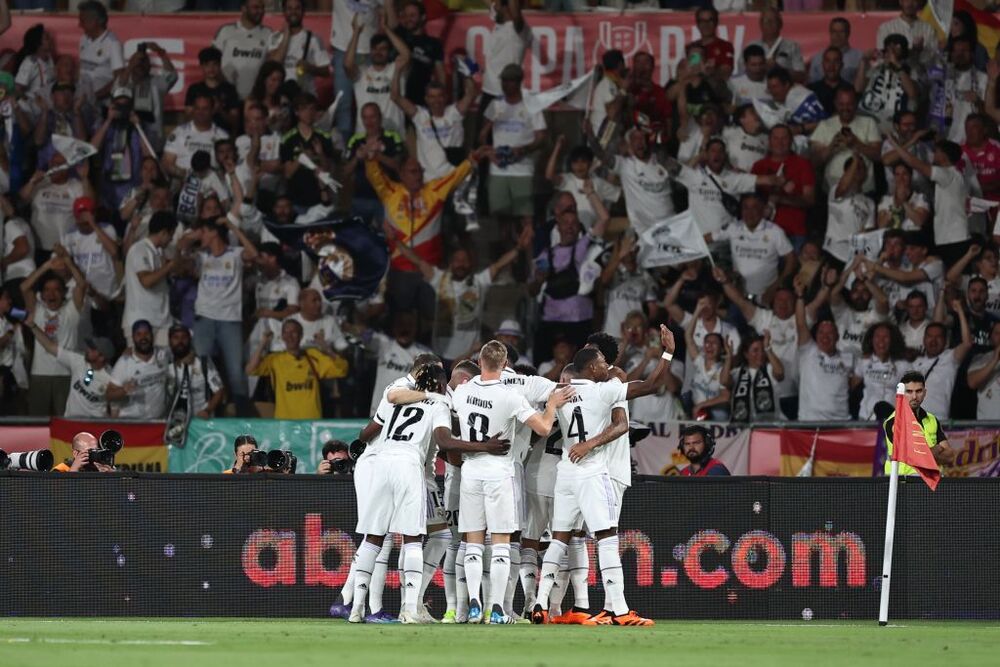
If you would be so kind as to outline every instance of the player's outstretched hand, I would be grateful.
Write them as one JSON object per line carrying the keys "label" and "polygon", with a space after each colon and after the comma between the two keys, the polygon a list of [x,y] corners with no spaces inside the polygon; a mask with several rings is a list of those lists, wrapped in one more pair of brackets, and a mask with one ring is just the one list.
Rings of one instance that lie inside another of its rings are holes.
{"label": "player's outstretched hand", "polygon": [[673,354],[676,348],[676,345],[673,332],[665,325],[661,324],[660,327],[660,333],[661,343],[665,351],[670,354]]}
{"label": "player's outstretched hand", "polygon": [[507,440],[503,440],[494,436],[484,443],[488,453],[494,455],[506,455],[510,449],[510,442]]}
{"label": "player's outstretched hand", "polygon": [[558,389],[551,394],[548,401],[553,407],[557,408],[563,405],[575,396],[576,392],[571,386],[565,386],[564,388]]}

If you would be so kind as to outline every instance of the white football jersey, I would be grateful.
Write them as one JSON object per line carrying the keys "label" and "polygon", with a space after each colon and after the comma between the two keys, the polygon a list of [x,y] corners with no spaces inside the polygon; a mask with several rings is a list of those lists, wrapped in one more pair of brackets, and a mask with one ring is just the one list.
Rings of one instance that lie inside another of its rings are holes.
{"label": "white football jersey", "polygon": [[[608,448],[607,457],[608,471],[612,479],[626,486],[631,486],[631,459],[629,434],[627,433],[616,440],[604,446]],[[630,414],[627,400],[614,404],[612,410],[619,407],[624,409],[626,421],[630,420]],[[616,377],[608,382],[622,384]],[[627,384],[624,384],[627,390]]]}
{"label": "white football jersey", "polygon": [[531,450],[525,466],[525,491],[544,497],[553,498],[557,466],[562,456],[563,440],[561,431],[557,424],[553,433],[546,437]]}
{"label": "white football jersey", "polygon": [[376,454],[380,451],[387,432],[386,425],[392,414],[395,406],[388,401],[387,396],[390,390],[397,388],[404,388],[411,389],[415,388],[415,379],[410,373],[389,383],[383,391],[382,396],[372,417],[373,421],[382,426],[382,430],[368,445],[359,460]]}
{"label": "white football jersey", "polygon": [[[556,390],[556,383],[541,376],[535,376],[521,375],[509,368],[504,368],[501,375],[501,383],[523,396],[530,405],[542,410],[551,393]],[[527,458],[531,445],[532,430],[528,426],[521,424],[516,424],[514,430],[514,437],[511,443],[511,452],[514,460],[523,462]]]}
{"label": "white football jersey", "polygon": [[[537,412],[522,395],[509,389],[501,380],[484,381],[479,375],[457,388],[453,392],[453,408],[458,417],[462,439],[471,442],[484,442],[495,436],[513,442],[515,426],[518,422],[524,423]],[[463,478],[479,480],[495,480],[513,476],[514,448],[502,456],[480,453],[465,454],[462,470]]]}
{"label": "white football jersey", "polygon": [[384,455],[402,455],[412,458],[414,462],[423,467],[429,456],[429,451],[437,449],[433,444],[433,431],[440,426],[451,430],[450,408],[446,402],[432,399],[404,405],[393,405],[387,421],[382,431],[382,448],[380,453]]}
{"label": "white football jersey", "polygon": [[611,422],[612,408],[626,400],[627,386],[619,382],[607,382],[597,383],[584,379],[575,379],[571,383],[577,394],[557,410],[557,415],[564,440],[562,458],[558,465],[557,474],[561,477],[579,478],[609,472],[608,461],[611,442],[594,450],[577,463],[570,462],[569,451],[572,446],[595,436],[608,427]]}

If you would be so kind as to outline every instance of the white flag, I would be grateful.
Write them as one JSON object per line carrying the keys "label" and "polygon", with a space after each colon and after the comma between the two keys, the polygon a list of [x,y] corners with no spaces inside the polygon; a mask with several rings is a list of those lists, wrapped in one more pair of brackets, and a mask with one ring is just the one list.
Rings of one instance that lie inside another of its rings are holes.
{"label": "white flag", "polygon": [[813,440],[810,455],[796,476],[799,477],[812,477],[814,467],[817,443],[818,441],[819,429],[816,429]]}
{"label": "white flag", "polygon": [[330,189],[334,194],[338,193],[341,188],[341,184],[332,178],[329,173],[319,170],[318,166],[303,152],[298,157],[297,161],[305,167],[315,173],[319,181]]}
{"label": "white flag", "polygon": [[969,197],[968,204],[969,213],[977,214],[978,213],[985,213],[995,207],[1000,206],[1000,202],[985,199],[977,197]]}
{"label": "white flag", "polygon": [[855,255],[859,254],[864,256],[873,261],[877,261],[882,248],[886,228],[867,232],[856,233],[851,236],[851,245]]}
{"label": "white flag", "polygon": [[97,149],[89,143],[82,141],[70,136],[56,134],[52,134],[52,142],[55,150],[65,158],[67,168],[76,164],[92,156],[97,154]]}
{"label": "white flag", "polygon": [[588,102],[589,82],[593,76],[593,70],[581,77],[536,94],[522,90],[523,99],[526,109],[532,114],[540,113],[552,105],[564,99],[569,106],[578,109],[586,109]]}
{"label": "white flag", "polygon": [[752,101],[754,108],[765,127],[769,129],[775,126],[786,122],[789,115],[788,110],[783,107],[779,106],[773,101],[769,99],[764,99],[754,98]]}
{"label": "white flag", "polygon": [[948,35],[951,28],[953,12],[954,12],[954,0],[930,0],[926,5],[937,26],[932,23],[932,25],[940,35]]}
{"label": "white flag", "polygon": [[710,257],[709,249],[693,215],[688,210],[665,220],[657,224],[641,235],[640,240],[641,249],[640,258],[642,267],[646,269],[679,264],[703,257]]}

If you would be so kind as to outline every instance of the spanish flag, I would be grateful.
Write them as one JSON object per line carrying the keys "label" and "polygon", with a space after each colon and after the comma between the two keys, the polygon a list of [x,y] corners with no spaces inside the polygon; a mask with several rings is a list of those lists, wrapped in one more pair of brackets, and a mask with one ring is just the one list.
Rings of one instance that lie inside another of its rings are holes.
{"label": "spanish flag", "polygon": [[869,437],[858,437],[863,431],[843,429],[822,430],[818,432],[811,430],[796,430],[788,429],[780,432],[781,476],[839,477],[870,477],[872,473],[874,452],[874,433]]}
{"label": "spanish flag", "polygon": [[896,408],[893,426],[893,460],[913,467],[931,490],[935,490],[941,478],[941,472],[926,440],[920,424],[916,418],[904,394],[898,392],[896,398]]}
{"label": "spanish flag", "polygon": [[978,42],[983,45],[990,57],[995,53],[1000,36],[1000,20],[994,14],[978,9],[965,0],[928,0],[920,14],[920,18],[934,28],[942,42],[946,40],[950,30],[951,19],[955,11],[964,11],[969,13],[976,23]]}
{"label": "spanish flag", "polygon": [[72,438],[80,432],[88,432],[98,437],[106,430],[112,429],[121,433],[126,446],[115,456],[115,468],[147,472],[166,472],[168,465],[168,448],[163,444],[164,425],[160,423],[112,423],[96,421],[85,421],[53,418],[50,423],[51,449],[56,462],[72,458]]}

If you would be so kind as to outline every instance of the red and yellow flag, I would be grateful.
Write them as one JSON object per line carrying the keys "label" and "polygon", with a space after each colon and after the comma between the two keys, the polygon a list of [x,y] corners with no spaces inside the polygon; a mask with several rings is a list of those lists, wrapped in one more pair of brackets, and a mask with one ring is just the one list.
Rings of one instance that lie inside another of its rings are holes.
{"label": "red and yellow flag", "polygon": [[935,490],[941,478],[940,470],[923,433],[921,426],[914,414],[904,394],[898,393],[896,399],[896,408],[893,426],[893,460],[906,464],[916,469],[919,475],[932,491]]}
{"label": "red and yellow flag", "polygon": [[[965,11],[969,13],[976,23],[978,40],[984,47],[990,56],[994,55],[1000,36],[1000,19],[995,14],[979,9],[965,0],[933,0],[926,3],[920,14],[920,18],[933,27],[938,34],[940,39],[945,40],[950,30],[950,21],[955,11]],[[949,25],[942,25],[945,21]]]}
{"label": "red and yellow flag", "polygon": [[50,423],[51,450],[57,463],[72,457],[72,439],[77,433],[88,432],[99,438],[104,430],[112,429],[120,432],[126,445],[115,457],[115,466],[120,469],[150,472],[166,472],[168,467],[168,448],[163,444],[164,423],[109,423],[97,421],[85,421],[53,418]]}

